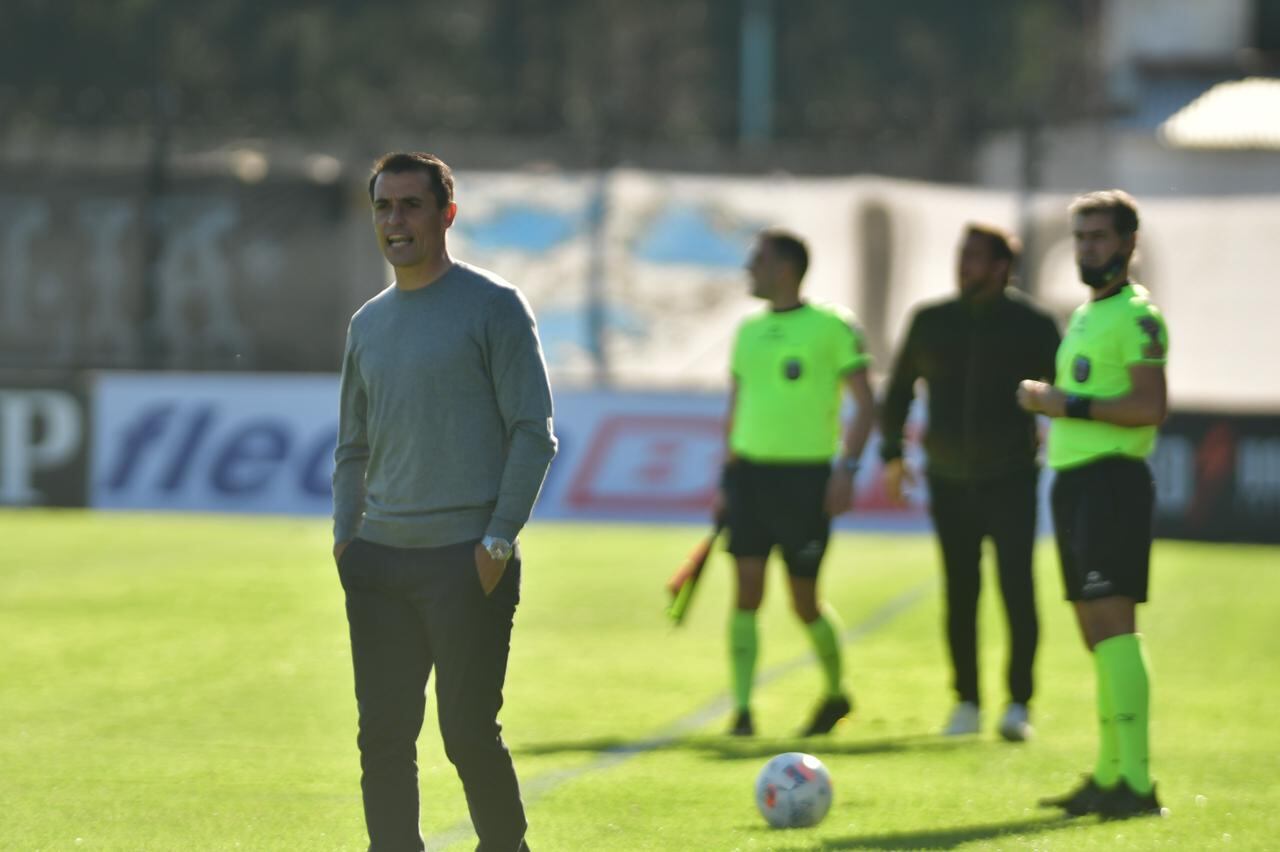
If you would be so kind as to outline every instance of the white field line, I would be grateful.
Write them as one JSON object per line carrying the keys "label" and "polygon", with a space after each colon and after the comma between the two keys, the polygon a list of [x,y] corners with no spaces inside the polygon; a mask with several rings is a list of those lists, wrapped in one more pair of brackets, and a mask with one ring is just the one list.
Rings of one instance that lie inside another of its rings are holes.
{"label": "white field line", "polygon": [[[595,759],[576,767],[546,772],[521,783],[522,798],[526,807],[556,788],[582,776],[605,771],[635,756],[663,748],[727,715],[733,707],[728,693],[723,693],[663,728],[650,737],[604,750]],[[930,580],[904,592],[889,601],[856,625],[846,628],[841,634],[841,644],[852,644],[875,632],[921,600],[936,587],[936,581]],[[426,839],[426,852],[439,852],[454,844],[475,838],[470,820],[459,823]],[[757,685],[766,685],[816,661],[811,651],[769,668],[758,676]]]}

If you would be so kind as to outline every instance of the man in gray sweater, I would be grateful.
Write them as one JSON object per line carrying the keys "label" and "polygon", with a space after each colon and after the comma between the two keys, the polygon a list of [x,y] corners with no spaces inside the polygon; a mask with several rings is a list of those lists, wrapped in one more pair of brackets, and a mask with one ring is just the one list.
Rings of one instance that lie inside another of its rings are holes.
{"label": "man in gray sweater", "polygon": [[339,430],[333,475],[335,556],[346,597],[358,707],[364,809],[372,852],[424,849],[419,827],[416,743],[423,722],[427,681],[434,667],[440,727],[446,753],[458,772],[482,850],[525,851],[526,822],[514,768],[498,724],[514,614],[519,597],[521,558],[517,537],[530,514],[556,449],[549,382],[533,316],[520,291],[493,274],[450,258],[445,236],[456,215],[451,169],[440,159],[420,152],[383,155],[374,165],[369,186],[378,245],[395,272],[395,283],[362,306],[351,319],[342,369]]}

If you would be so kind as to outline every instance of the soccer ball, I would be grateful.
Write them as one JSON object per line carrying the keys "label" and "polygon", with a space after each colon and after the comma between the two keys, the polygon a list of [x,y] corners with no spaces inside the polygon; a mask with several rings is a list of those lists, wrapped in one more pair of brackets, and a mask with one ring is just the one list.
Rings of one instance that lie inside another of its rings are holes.
{"label": "soccer ball", "polygon": [[764,767],[757,778],[755,789],[757,807],[768,823],[775,828],[796,828],[816,825],[826,816],[832,803],[833,791],[829,771],[816,757],[804,753],[790,752],[773,757]]}

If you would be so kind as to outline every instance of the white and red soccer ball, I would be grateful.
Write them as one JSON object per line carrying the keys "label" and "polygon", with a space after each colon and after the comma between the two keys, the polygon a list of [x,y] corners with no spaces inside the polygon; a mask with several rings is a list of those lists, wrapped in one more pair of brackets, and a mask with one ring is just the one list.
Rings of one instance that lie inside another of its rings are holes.
{"label": "white and red soccer ball", "polygon": [[811,755],[790,751],[772,758],[761,771],[756,781],[755,792],[757,807],[768,823],[775,828],[796,828],[816,825],[826,816],[832,804],[833,790],[829,772],[819,759]]}

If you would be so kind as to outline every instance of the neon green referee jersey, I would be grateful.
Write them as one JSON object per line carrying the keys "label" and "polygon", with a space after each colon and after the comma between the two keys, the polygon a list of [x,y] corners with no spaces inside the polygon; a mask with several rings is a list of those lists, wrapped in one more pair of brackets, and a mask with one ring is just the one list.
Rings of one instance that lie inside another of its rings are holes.
{"label": "neon green referee jersey", "polygon": [[861,331],[852,313],[842,307],[804,303],[795,308],[762,313],[746,319],[737,332],[730,368],[738,386],[729,448],[737,455],[751,461],[783,463],[828,462],[838,449],[840,434],[840,409],[844,376],[871,363]]}
{"label": "neon green referee jersey", "polygon": [[[1164,365],[1167,359],[1168,333],[1162,316],[1143,287],[1130,282],[1110,297],[1086,303],[1075,310],[1056,355],[1057,386],[1065,392],[1093,398],[1111,398],[1125,395],[1133,389],[1128,370],[1133,365]],[[1142,460],[1155,448],[1156,426],[1127,427],[1096,421],[1061,417],[1051,420],[1048,441],[1048,464],[1055,469],[1073,468],[1107,456],[1125,456]]]}

